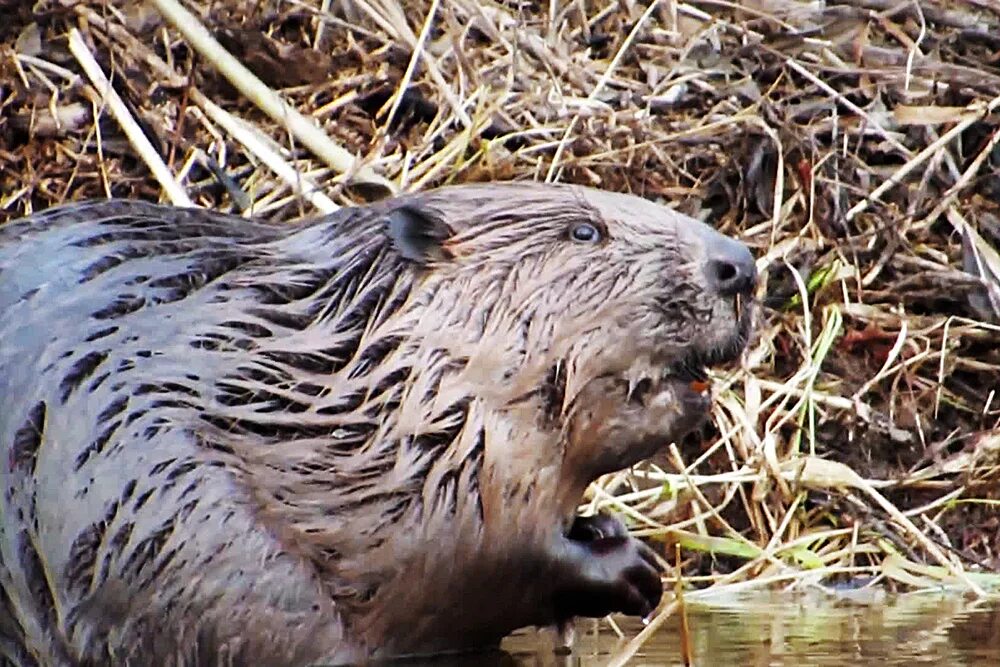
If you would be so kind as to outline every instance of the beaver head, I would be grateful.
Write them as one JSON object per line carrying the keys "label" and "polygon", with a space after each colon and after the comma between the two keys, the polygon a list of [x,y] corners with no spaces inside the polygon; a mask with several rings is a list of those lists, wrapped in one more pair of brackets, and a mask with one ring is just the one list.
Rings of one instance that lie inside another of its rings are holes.
{"label": "beaver head", "polygon": [[445,394],[474,397],[495,411],[515,415],[503,449],[509,474],[516,480],[560,461],[560,506],[565,510],[578,501],[581,487],[601,474],[631,466],[693,429],[706,414],[709,398],[702,390],[708,366],[733,360],[747,344],[756,274],[753,258],[745,246],[692,219],[641,198],[572,186],[491,184],[450,188],[395,201],[386,213],[387,229],[400,253],[415,265],[417,286],[403,319],[406,332],[431,349],[445,350],[456,367]]}

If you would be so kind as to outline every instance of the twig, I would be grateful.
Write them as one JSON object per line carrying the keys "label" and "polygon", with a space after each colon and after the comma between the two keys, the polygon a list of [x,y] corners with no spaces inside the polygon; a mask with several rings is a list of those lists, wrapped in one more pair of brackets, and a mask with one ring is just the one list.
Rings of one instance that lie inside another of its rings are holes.
{"label": "twig", "polygon": [[[632,43],[642,28],[658,7],[660,0],[653,0],[633,27],[619,49],[612,61],[605,70],[597,83],[586,98],[588,102],[595,100],[609,80]],[[571,134],[579,121],[580,115],[576,113],[563,134],[554,155],[545,180],[550,183],[555,180],[560,159]]]}
{"label": "twig", "polygon": [[906,156],[912,155],[912,151],[893,137],[882,127],[880,123],[864,110],[852,102],[844,95],[834,89],[828,84],[807,70],[791,58],[786,58],[785,62],[792,69],[824,91],[846,107],[863,118],[874,127],[883,138]]}
{"label": "twig", "polygon": [[194,205],[184,189],[176,181],[168,168],[130,113],[118,94],[114,90],[79,33],[78,29],[74,27],[69,32],[69,48],[125,133],[133,147],[148,167],[174,205],[190,207]]}
{"label": "twig", "polygon": [[438,9],[440,0],[432,0],[432,4],[428,12],[412,53],[406,69],[394,95],[392,105],[386,117],[383,127],[383,131],[387,134],[413,76],[415,70],[418,63]]}
{"label": "twig", "polygon": [[301,114],[261,81],[218,43],[197,18],[174,0],[152,0],[152,2],[173,27],[187,39],[195,50],[208,60],[242,93],[275,121],[286,126],[289,132],[332,168],[342,174],[352,174],[353,179],[362,183],[379,186],[389,193],[394,193],[396,189],[392,183],[365,166],[356,169],[356,158],[329,138],[315,123]]}
{"label": "twig", "polygon": [[946,191],[937,205],[920,223],[916,223],[914,227],[924,227],[934,222],[952,203],[957,196],[968,184],[978,172],[984,161],[993,153],[993,149],[1000,143],[1000,128],[995,128],[988,142],[972,161],[956,182]]}
{"label": "twig", "polygon": [[868,208],[873,201],[877,200],[887,191],[898,184],[914,169],[935,154],[941,147],[966,130],[970,126],[1000,107],[1000,94],[984,106],[980,103],[969,105],[968,109],[971,113],[946,132],[903,165],[864,199],[851,208],[845,215],[845,219],[849,221]]}
{"label": "twig", "polygon": [[291,186],[318,210],[324,213],[330,213],[339,209],[339,206],[323,193],[318,184],[304,174],[298,171],[275,150],[268,145],[270,138],[264,136],[242,119],[233,116],[210,100],[199,91],[191,89],[192,98],[205,113],[228,132],[248,151],[256,156],[284,181]]}
{"label": "twig", "polygon": [[[272,145],[273,141],[254,127],[248,121],[236,117],[214,103],[202,92],[192,86],[188,90],[192,100],[209,117],[228,132],[249,152],[259,159],[286,183],[323,213],[331,213],[340,207],[325,195],[314,181],[288,163]],[[127,43],[129,47],[142,54],[147,63],[167,80],[181,82],[183,78],[144,44],[135,39],[130,33],[109,22],[88,7],[79,10],[91,24],[102,26],[106,32]]]}

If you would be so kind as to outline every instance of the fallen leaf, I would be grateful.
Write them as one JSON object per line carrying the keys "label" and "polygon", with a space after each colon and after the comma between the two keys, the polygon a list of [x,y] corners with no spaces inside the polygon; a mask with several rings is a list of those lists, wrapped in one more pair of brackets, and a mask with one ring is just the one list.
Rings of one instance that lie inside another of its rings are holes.
{"label": "fallen leaf", "polygon": [[954,106],[929,106],[901,106],[893,109],[892,114],[896,122],[900,125],[932,125],[956,122],[961,120],[970,112],[966,107]]}

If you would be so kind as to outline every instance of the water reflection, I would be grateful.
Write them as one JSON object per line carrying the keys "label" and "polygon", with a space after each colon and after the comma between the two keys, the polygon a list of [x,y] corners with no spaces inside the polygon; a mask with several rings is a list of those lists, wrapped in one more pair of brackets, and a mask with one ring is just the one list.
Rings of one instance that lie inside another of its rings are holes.
{"label": "water reflection", "polygon": [[[818,593],[799,594],[762,592],[735,597],[688,600],[688,615],[694,666],[738,665],[772,667],[854,665],[876,661],[881,665],[941,664],[959,667],[995,667],[1000,664],[1000,601],[967,601],[955,593],[905,595],[888,598],[876,592],[832,597]],[[557,655],[545,633],[523,631],[507,639],[502,646],[507,654],[492,654],[465,664],[577,667],[601,666],[642,628],[638,622],[622,621],[625,639],[621,641],[605,622],[580,622],[571,655]],[[668,619],[627,665],[683,665],[680,649],[678,618]]]}

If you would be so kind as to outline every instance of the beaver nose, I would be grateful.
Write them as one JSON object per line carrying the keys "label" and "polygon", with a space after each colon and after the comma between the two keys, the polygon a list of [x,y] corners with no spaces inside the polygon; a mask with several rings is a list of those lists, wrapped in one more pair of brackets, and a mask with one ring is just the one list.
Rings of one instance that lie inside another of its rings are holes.
{"label": "beaver nose", "polygon": [[756,287],[757,275],[754,259],[747,246],[740,241],[718,234],[713,234],[706,247],[707,255],[706,271],[709,284],[722,296],[732,296],[739,295],[750,296]]}

